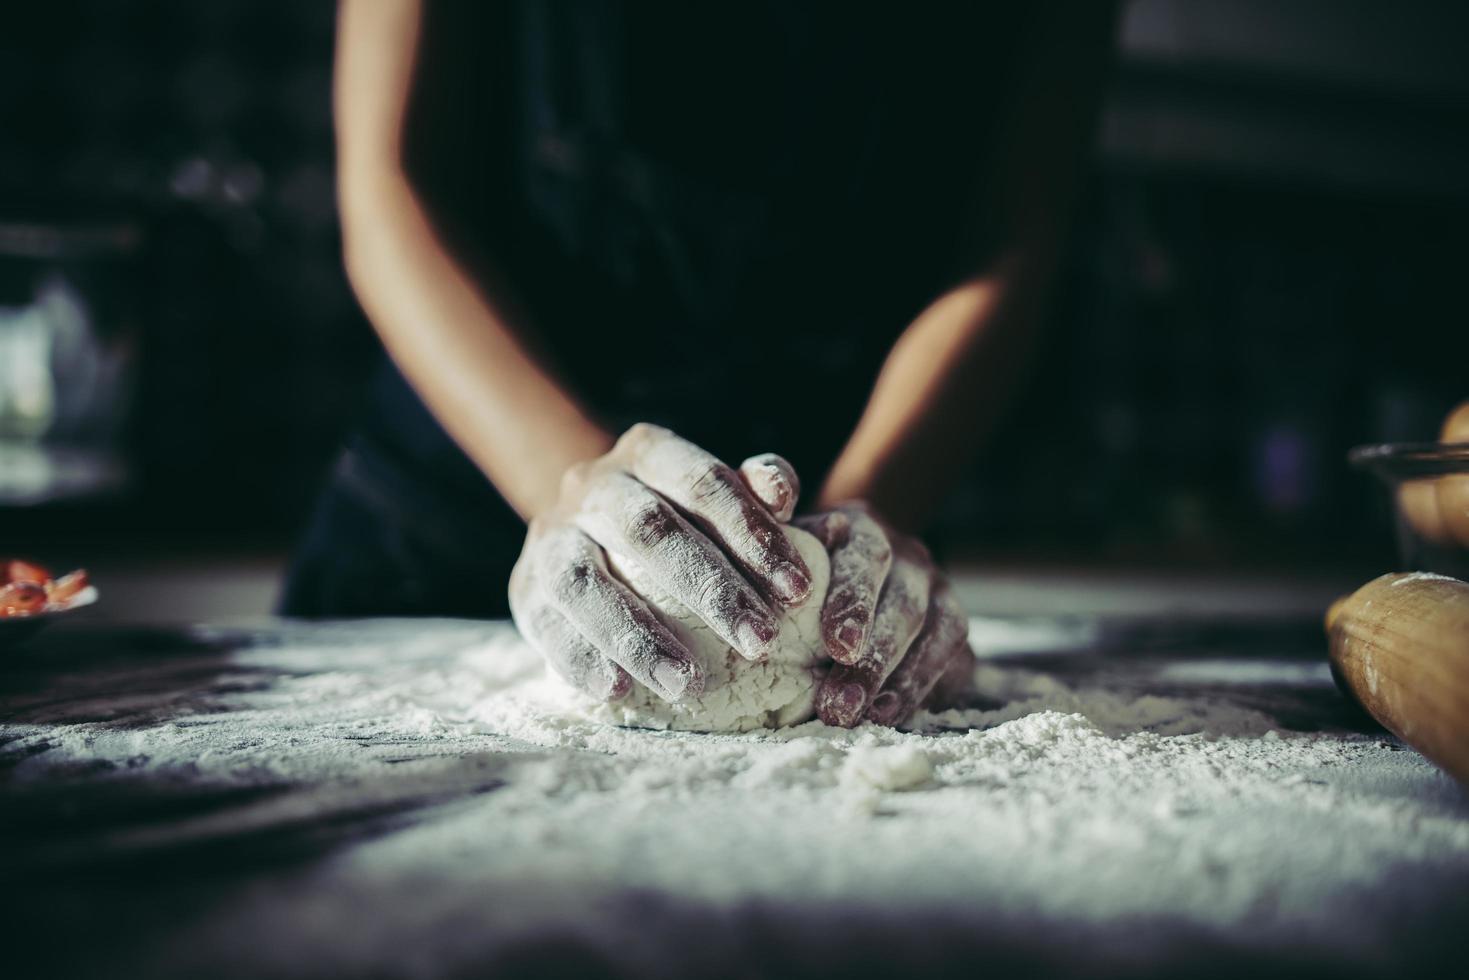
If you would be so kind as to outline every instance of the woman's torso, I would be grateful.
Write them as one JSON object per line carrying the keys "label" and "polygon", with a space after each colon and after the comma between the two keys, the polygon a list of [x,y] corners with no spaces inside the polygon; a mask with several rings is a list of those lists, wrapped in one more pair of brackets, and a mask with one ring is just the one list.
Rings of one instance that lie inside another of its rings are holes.
{"label": "woman's torso", "polygon": [[[927,4],[672,3],[665,0],[528,0],[506,5],[442,0],[427,7],[408,133],[410,171],[443,235],[472,268],[484,258],[524,301],[535,344],[577,395],[614,429],[642,420],[661,422],[730,461],[766,449],[787,454],[810,486],[820,479],[854,425],[882,359],[912,315],[964,272],[955,257],[1023,27],[1019,5]],[[514,516],[385,360],[353,443],[397,476],[401,496],[420,483],[503,539]]]}

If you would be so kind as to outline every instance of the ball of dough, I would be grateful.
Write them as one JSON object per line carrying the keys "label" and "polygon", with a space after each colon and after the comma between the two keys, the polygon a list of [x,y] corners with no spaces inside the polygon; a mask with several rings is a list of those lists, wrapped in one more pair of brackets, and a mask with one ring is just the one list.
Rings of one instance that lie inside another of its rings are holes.
{"label": "ball of dough", "polygon": [[624,581],[647,600],[671,631],[678,636],[704,668],[707,683],[701,696],[669,704],[639,683],[620,702],[588,704],[587,711],[594,716],[624,726],[711,732],[783,727],[808,720],[814,714],[814,693],[821,676],[823,645],[820,632],[820,612],[829,583],[829,559],[822,544],[809,534],[793,527],[782,527],[811,571],[812,587],[806,603],[783,614],[776,650],[763,662],[751,662],[742,657],[686,607],[661,590],[636,563],[609,554],[609,565]]}

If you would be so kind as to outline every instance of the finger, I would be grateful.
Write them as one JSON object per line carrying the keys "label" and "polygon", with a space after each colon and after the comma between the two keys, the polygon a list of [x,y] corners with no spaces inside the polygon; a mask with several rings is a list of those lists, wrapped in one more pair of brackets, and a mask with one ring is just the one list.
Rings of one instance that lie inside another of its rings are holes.
{"label": "finger", "polygon": [[542,590],[538,589],[531,570],[535,558],[522,555],[512,570],[509,593],[512,618],[524,638],[538,650],[559,676],[572,686],[599,700],[614,701],[626,696],[632,685],[631,675],[605,657],[580,634],[570,622],[550,605]]}
{"label": "finger", "polygon": [[968,622],[961,607],[946,584],[935,590],[925,627],[876,696],[867,712],[867,719],[881,725],[894,725],[907,720],[926,699],[961,654],[968,655],[967,636]]}
{"label": "finger", "polygon": [[863,507],[849,506],[841,509],[846,525],[844,529],[839,526],[832,531],[833,543],[829,545],[831,564],[830,583],[821,616],[823,640],[833,660],[840,664],[853,664],[861,657],[867,645],[869,632],[882,590],[893,566],[892,548],[886,531]]}
{"label": "finger", "polygon": [[936,707],[951,707],[965,703],[976,691],[976,670],[977,660],[968,638],[968,619],[965,613],[966,635],[961,643],[956,646],[951,655],[949,663],[928,696],[919,702],[919,706],[932,710]]}
{"label": "finger", "polygon": [[663,591],[689,608],[719,636],[749,660],[760,660],[772,651],[780,629],[770,608],[721,551],[657,494],[625,473],[610,473],[589,488],[577,520],[588,535],[608,549],[637,561]]}
{"label": "finger", "polygon": [[564,527],[549,532],[535,547],[536,575],[551,603],[595,649],[668,701],[696,696],[703,690],[703,671],[687,650],[638,596],[608,571],[602,551],[576,528]]}
{"label": "finger", "polygon": [[711,454],[663,429],[661,436],[646,438],[638,452],[631,454],[629,466],[633,476],[679,508],[697,528],[710,538],[767,594],[787,606],[800,605],[810,594],[811,582],[809,569],[766,506],[749,490],[738,473]]}
{"label": "finger", "polygon": [[789,522],[793,516],[800,492],[799,479],[790,463],[777,454],[767,453],[748,458],[740,465],[739,472],[747,488],[766,508],[777,522]]}
{"label": "finger", "polygon": [[568,619],[549,605],[540,604],[528,611],[511,609],[518,629],[542,654],[557,674],[571,686],[596,699],[609,702],[619,700],[629,694],[633,680],[625,670],[605,657],[575,629]]}
{"label": "finger", "polygon": [[924,625],[929,605],[930,566],[904,558],[895,562],[881,593],[866,646],[855,664],[836,664],[828,674],[817,696],[816,709],[819,717],[828,724],[851,728],[863,718],[871,699],[897,666]]}
{"label": "finger", "polygon": [[976,657],[967,640],[953,650],[948,664],[928,696],[919,702],[918,707],[934,710],[962,705],[975,691],[975,681]]}
{"label": "finger", "polygon": [[816,514],[804,516],[792,522],[795,526],[815,536],[830,553],[847,540],[852,522],[842,510],[828,510]]}

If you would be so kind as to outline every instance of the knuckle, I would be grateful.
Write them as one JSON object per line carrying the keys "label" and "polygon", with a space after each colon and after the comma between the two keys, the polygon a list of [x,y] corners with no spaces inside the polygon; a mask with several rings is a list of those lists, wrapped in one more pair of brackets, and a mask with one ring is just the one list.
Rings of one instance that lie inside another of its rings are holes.
{"label": "knuckle", "polygon": [[733,493],[735,474],[728,466],[716,460],[698,463],[689,475],[689,485],[692,498],[697,503],[717,502],[721,503],[727,501]]}
{"label": "knuckle", "polygon": [[830,548],[835,548],[843,544],[851,526],[849,517],[839,510],[827,510],[797,518],[793,523],[817,536]]}
{"label": "knuckle", "polygon": [[563,497],[577,495],[588,481],[591,469],[590,462],[579,462],[570,466],[563,472],[560,483],[560,490]]}
{"label": "knuckle", "polygon": [[639,502],[628,516],[627,533],[629,540],[644,548],[653,548],[668,539],[676,530],[677,524],[673,514],[669,508],[659,500],[649,499]]}
{"label": "knuckle", "polygon": [[839,511],[831,511],[825,517],[824,537],[829,548],[843,548],[851,541],[852,523],[848,515]]}
{"label": "knuckle", "polygon": [[[730,582],[728,576],[716,571],[706,575],[694,584],[694,597],[697,608],[710,617],[711,621],[709,625],[726,624],[733,621],[737,611],[741,606],[741,590]],[[743,605],[752,605],[747,597]]]}
{"label": "knuckle", "polygon": [[626,663],[640,663],[650,659],[656,651],[657,643],[652,631],[643,626],[633,625],[619,631],[609,639],[610,652],[614,652],[614,659]]}
{"label": "knuckle", "polygon": [[763,578],[773,575],[782,565],[793,564],[799,568],[805,568],[805,560],[774,519],[762,511],[756,512],[742,509],[740,515],[720,528],[718,537],[725,550],[751,574]]}
{"label": "knuckle", "polygon": [[850,583],[843,583],[830,589],[825,599],[823,611],[828,617],[833,619],[846,617],[861,611],[865,616],[863,597]]}
{"label": "knuckle", "polygon": [[642,447],[653,441],[661,438],[670,434],[667,429],[645,422],[638,422],[629,427],[617,440],[616,448],[623,450],[634,450]]}
{"label": "knuckle", "polygon": [[724,584],[723,577],[717,573],[710,573],[695,583],[694,588],[694,597],[700,609],[716,609],[723,605],[724,595]]}
{"label": "knuckle", "polygon": [[565,564],[555,575],[551,584],[551,590],[557,601],[569,605],[574,605],[584,601],[587,595],[595,589],[598,571],[594,562],[588,558],[578,557]]}

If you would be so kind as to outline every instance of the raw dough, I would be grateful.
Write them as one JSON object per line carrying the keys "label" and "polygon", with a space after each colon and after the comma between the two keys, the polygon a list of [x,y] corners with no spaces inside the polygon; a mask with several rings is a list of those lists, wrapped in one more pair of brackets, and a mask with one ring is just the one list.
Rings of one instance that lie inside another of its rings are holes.
{"label": "raw dough", "polygon": [[593,716],[624,726],[693,731],[744,731],[759,728],[776,728],[807,721],[813,714],[813,702],[821,658],[820,612],[829,583],[829,562],[824,547],[811,535],[793,527],[782,527],[812,572],[812,587],[807,602],[783,615],[777,649],[765,662],[749,662],[731,648],[686,607],[658,588],[635,562],[609,555],[609,563],[615,572],[647,601],[701,663],[707,675],[702,696],[671,705],[638,683],[625,699],[611,704],[587,702],[586,711]]}

